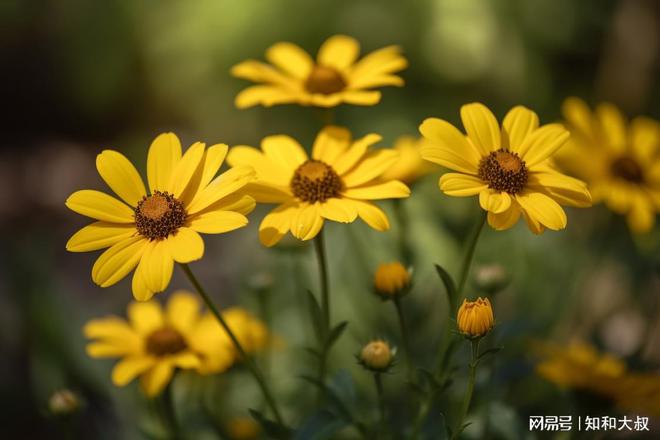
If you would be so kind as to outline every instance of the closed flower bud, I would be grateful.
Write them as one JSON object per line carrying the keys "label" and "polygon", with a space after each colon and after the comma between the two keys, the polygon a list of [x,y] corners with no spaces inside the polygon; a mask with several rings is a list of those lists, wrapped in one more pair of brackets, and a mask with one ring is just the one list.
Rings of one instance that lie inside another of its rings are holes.
{"label": "closed flower bud", "polygon": [[50,397],[48,405],[50,411],[53,415],[62,416],[70,415],[78,411],[80,407],[80,402],[77,396],[71,391],[67,389],[63,389],[55,392]]}
{"label": "closed flower bud", "polygon": [[473,301],[464,300],[458,311],[457,318],[457,326],[460,333],[469,338],[478,338],[483,336],[491,330],[494,324],[494,319],[491,304],[488,298],[479,298]]}
{"label": "closed flower bud", "polygon": [[475,272],[475,283],[478,288],[492,295],[504,289],[510,283],[510,278],[504,268],[498,264],[492,264],[488,265],[484,265],[477,268]]}
{"label": "closed flower bud", "polygon": [[399,262],[392,262],[379,265],[374,276],[374,284],[375,292],[384,299],[391,299],[397,296],[402,296],[408,293],[410,285],[410,274],[406,268]]}
{"label": "closed flower bud", "polygon": [[386,371],[392,364],[395,353],[395,349],[391,348],[388,342],[379,339],[370,342],[363,347],[360,353],[359,358],[360,363],[367,369],[378,372]]}

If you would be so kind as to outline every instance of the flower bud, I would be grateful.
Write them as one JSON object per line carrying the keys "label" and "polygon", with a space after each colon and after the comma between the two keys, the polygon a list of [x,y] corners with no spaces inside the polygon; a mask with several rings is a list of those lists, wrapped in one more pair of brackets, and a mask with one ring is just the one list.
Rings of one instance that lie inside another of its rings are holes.
{"label": "flower bud", "polygon": [[460,333],[469,338],[478,338],[483,336],[491,330],[494,325],[494,319],[491,304],[488,298],[482,299],[480,296],[477,300],[473,301],[464,300],[458,311],[457,318],[457,326]]}
{"label": "flower bud", "polygon": [[67,389],[63,389],[53,393],[50,398],[48,404],[49,409],[52,414],[58,416],[65,416],[77,412],[80,407],[80,402],[77,396],[71,391]]}
{"label": "flower bud", "polygon": [[386,371],[392,364],[395,352],[390,346],[389,343],[383,340],[377,339],[366,344],[362,349],[359,356],[360,363],[366,368],[373,371],[378,372]]}
{"label": "flower bud", "polygon": [[510,279],[504,267],[498,264],[482,265],[476,269],[474,278],[476,286],[480,289],[492,295],[504,289],[509,283]]}
{"label": "flower bud", "polygon": [[402,296],[408,293],[410,285],[410,274],[406,268],[398,262],[379,264],[374,276],[374,284],[375,292],[384,299],[391,299],[397,296]]}
{"label": "flower bud", "polygon": [[240,417],[235,417],[229,420],[226,429],[231,439],[238,440],[251,440],[259,438],[261,431],[260,427],[256,421],[249,417],[242,416]]}

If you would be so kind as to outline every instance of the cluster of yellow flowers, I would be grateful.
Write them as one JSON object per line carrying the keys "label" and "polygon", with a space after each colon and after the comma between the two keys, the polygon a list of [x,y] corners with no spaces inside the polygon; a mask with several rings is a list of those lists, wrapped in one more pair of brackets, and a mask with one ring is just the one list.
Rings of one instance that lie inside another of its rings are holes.
{"label": "cluster of yellow flowers", "polygon": [[[116,317],[93,320],[85,327],[85,335],[94,340],[87,349],[92,357],[121,357],[112,374],[113,383],[121,386],[140,376],[143,390],[152,397],[169,382],[175,368],[192,369],[204,375],[224,371],[240,358],[239,346],[248,354],[266,346],[270,338],[265,326],[242,309],[228,309],[220,315],[202,314],[197,300],[188,293],[173,293],[164,311],[151,297],[168,289],[175,261],[183,266],[204,256],[204,242],[200,234],[222,234],[245,226],[256,203],[276,205],[260,222],[259,239],[264,246],[275,246],[288,232],[303,242],[319,236],[326,221],[350,223],[359,218],[379,232],[390,228],[388,216],[374,201],[409,197],[412,183],[439,165],[452,171],[440,176],[439,190],[453,197],[477,196],[490,226],[497,231],[513,227],[522,217],[533,234],[566,228],[568,218],[562,206],[589,207],[593,198],[626,215],[633,232],[649,231],[660,208],[660,127],[653,120],[638,118],[627,129],[622,116],[611,105],[601,105],[593,116],[581,101],[570,98],[564,107],[567,123],[540,124],[537,113],[520,105],[507,112],[501,124],[487,107],[477,102],[460,107],[463,132],[444,119],[428,118],[419,127],[422,138],[402,137],[393,148],[373,148],[382,138],[373,132],[355,139],[348,128],[331,125],[323,127],[310,147],[284,134],[264,137],[259,147],[193,144],[183,152],[179,138],[171,132],[156,137],[147,153],[146,183],[128,159],[117,151],[105,150],[96,158],[97,171],[117,197],[87,189],[73,193],[65,203],[71,210],[96,220],[73,235],[65,247],[74,253],[105,249],[92,268],[92,280],[101,287],[112,286],[133,271],[132,292],[137,301],[128,307],[128,322]],[[325,41],[315,60],[294,43],[279,43],[266,50],[268,64],[250,59],[235,66],[231,74],[257,83],[236,96],[236,107],[292,103],[327,108],[341,104],[374,105],[381,100],[380,86],[403,86],[404,80],[396,74],[408,65],[397,46],[388,46],[358,59],[360,50],[357,40],[340,34]],[[471,339],[479,339],[494,327],[494,318],[489,298],[464,301],[457,313],[457,330]],[[375,274],[375,290],[384,298],[396,299],[410,289],[410,272],[398,263],[383,268]],[[392,362],[393,351],[386,341],[376,340],[364,347],[359,358],[371,369],[384,372]],[[587,182],[562,174],[558,165]],[[218,175],[225,159],[230,168]]]}

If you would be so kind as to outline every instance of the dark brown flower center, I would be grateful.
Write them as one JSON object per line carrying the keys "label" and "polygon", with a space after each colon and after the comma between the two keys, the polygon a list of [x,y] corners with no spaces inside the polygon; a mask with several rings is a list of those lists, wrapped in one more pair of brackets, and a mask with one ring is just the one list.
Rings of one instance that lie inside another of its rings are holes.
{"label": "dark brown flower center", "polygon": [[640,183],[644,181],[643,171],[637,161],[630,157],[626,156],[622,156],[611,163],[611,171],[613,175],[627,181],[634,183]]}
{"label": "dark brown flower center", "polygon": [[489,188],[499,191],[503,191],[513,195],[521,192],[527,182],[528,176],[528,171],[523,160],[515,153],[504,149],[500,149],[481,159],[478,170],[478,174],[481,179],[487,183]]}
{"label": "dark brown flower center", "polygon": [[152,195],[144,197],[138,204],[135,210],[135,216],[136,228],[140,234],[152,240],[161,240],[166,238],[172,233],[176,232],[179,228],[185,224],[187,214],[182,203],[172,195],[166,192],[154,191]]}
{"label": "dark brown flower center", "polygon": [[308,92],[312,93],[329,94],[336,93],[344,89],[347,84],[340,72],[331,67],[316,65],[312,70],[305,82],[305,87]]}
{"label": "dark brown flower center", "polygon": [[156,330],[149,335],[146,342],[146,351],[155,356],[162,356],[176,354],[186,349],[187,345],[182,335],[175,329],[168,327],[163,327],[163,328]]}
{"label": "dark brown flower center", "polygon": [[295,196],[303,201],[312,203],[317,202],[324,202],[329,198],[338,196],[343,187],[343,182],[337,173],[328,165],[321,161],[313,160],[308,160],[297,168],[290,183],[291,190]]}

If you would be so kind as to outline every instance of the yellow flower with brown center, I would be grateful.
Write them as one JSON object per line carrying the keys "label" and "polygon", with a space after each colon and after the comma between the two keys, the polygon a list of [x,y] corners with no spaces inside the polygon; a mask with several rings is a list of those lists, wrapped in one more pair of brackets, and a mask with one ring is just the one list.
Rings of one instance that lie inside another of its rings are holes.
{"label": "yellow flower with brown center", "polygon": [[426,139],[409,136],[401,136],[394,143],[393,149],[399,153],[399,158],[394,165],[387,170],[382,176],[382,180],[399,180],[410,185],[422,177],[432,172],[436,167],[427,161],[423,160],[420,151],[423,146],[429,142]]}
{"label": "yellow flower with brown center", "polygon": [[399,262],[393,262],[389,263],[384,263],[379,265],[374,275],[374,284],[375,292],[384,299],[391,299],[397,296],[401,296],[406,294],[410,285],[410,272]]}
{"label": "yellow flower with brown center", "polygon": [[370,342],[363,347],[360,353],[359,358],[360,363],[366,368],[373,371],[380,372],[388,370],[391,366],[394,359],[395,351],[390,347],[389,342],[379,339]]}
{"label": "yellow flower with brown center", "polygon": [[[113,369],[112,380],[116,386],[125,386],[139,375],[141,388],[149,396],[155,396],[168,384],[176,368],[194,370],[201,374],[211,374],[225,371],[238,360],[236,352],[228,336],[209,312],[202,313],[197,296],[185,291],[177,291],[171,295],[164,310],[156,300],[131,303],[128,307],[128,321],[114,316],[91,320],[84,326],[84,334],[93,341],[87,347],[88,354],[95,358],[122,358]],[[230,328],[234,331],[248,353],[263,349],[270,337],[264,324],[241,308],[230,308],[222,313]]]}
{"label": "yellow flower with brown center", "polygon": [[254,171],[248,167],[236,167],[216,177],[228,151],[227,145],[219,144],[206,148],[202,142],[195,143],[183,155],[179,139],[172,133],[165,133],[157,137],[151,145],[147,159],[147,178],[150,192],[146,191],[142,178],[128,159],[119,152],[107,150],[98,155],[96,162],[97,169],[102,178],[121,200],[96,190],[83,190],[73,193],[66,201],[67,208],[98,221],[81,229],[71,237],[66,246],[70,252],[85,252],[108,248],[97,260],[92,269],[92,281],[104,288],[118,282],[135,268],[132,285],[133,295],[138,300],[148,300],[155,293],[165,290],[171,278],[174,262],[185,263],[200,259],[204,252],[204,243],[199,233],[219,234],[245,226],[248,222],[246,215],[254,209],[255,201],[250,197],[236,193],[254,178]]}
{"label": "yellow flower with brown center", "polygon": [[260,84],[249,87],[238,94],[235,101],[237,108],[245,108],[259,105],[270,106],[280,104],[296,103],[307,106],[326,107],[333,107],[343,103],[358,105],[374,105],[380,101],[381,92],[370,89],[385,86],[402,86],[404,82],[395,73],[407,67],[407,61],[400,53],[399,46],[389,46],[373,52],[358,61],[360,49],[359,44],[354,38],[343,35],[335,35],[324,42],[318,52],[316,61],[306,52],[297,45],[286,42],[277,43],[267,50],[266,58],[272,65],[253,60],[247,60],[233,67],[231,72],[234,76],[252,81]]}
{"label": "yellow flower with brown center", "polygon": [[329,126],[321,130],[313,145],[311,159],[301,145],[291,137],[282,135],[270,136],[263,139],[260,150],[247,146],[238,146],[231,149],[227,159],[230,165],[241,167],[251,165],[257,173],[257,180],[247,185],[245,191],[259,202],[280,204],[265,217],[259,227],[260,241],[267,246],[273,246],[289,231],[299,240],[311,240],[321,231],[325,220],[347,223],[353,222],[358,216],[375,230],[383,231],[389,229],[389,222],[384,212],[369,200],[407,197],[410,193],[408,187],[401,182],[394,180],[384,182],[379,178],[397,159],[398,154],[390,149],[380,149],[369,151],[369,147],[381,139],[377,134],[370,134],[353,141],[350,132],[345,128]]}
{"label": "yellow flower with brown center", "polygon": [[446,121],[434,118],[427,119],[420,125],[420,131],[430,144],[421,148],[422,158],[456,171],[442,175],[439,182],[440,189],[447,195],[460,197],[479,195],[480,206],[488,212],[488,223],[496,230],[508,229],[517,223],[522,214],[532,232],[540,234],[547,228],[554,230],[564,229],[567,222],[566,214],[560,205],[586,207],[591,205],[591,197],[584,183],[576,179],[563,175],[550,166],[549,159],[567,140],[570,134],[559,124],[550,124],[539,127],[539,118],[533,111],[521,106],[515,107],[508,112],[501,127],[492,113],[483,104],[473,103],[461,107],[461,117],[467,136]]}
{"label": "yellow flower with brown center", "polygon": [[457,318],[457,327],[459,332],[469,338],[478,338],[483,336],[493,328],[494,324],[493,310],[490,302],[488,298],[482,299],[480,296],[477,300],[473,301],[464,300],[458,311]]}
{"label": "yellow flower with brown center", "polygon": [[616,107],[608,103],[601,104],[592,112],[582,100],[575,98],[568,98],[563,105],[563,112],[572,136],[567,148],[563,149],[557,157],[558,164],[568,172],[586,181],[593,196],[595,202],[604,202],[609,209],[621,215],[625,215],[629,228],[636,233],[642,233],[651,230],[655,223],[656,214],[660,211],[660,124],[648,118],[636,117],[629,124]]}
{"label": "yellow flower with brown center", "polygon": [[536,367],[537,374],[563,388],[571,389],[593,393],[608,399],[622,410],[640,412],[650,415],[660,416],[660,374],[630,372],[623,361],[614,355],[607,353],[600,353],[591,345],[576,340],[565,346],[548,342],[539,343],[535,348],[540,360]]}

